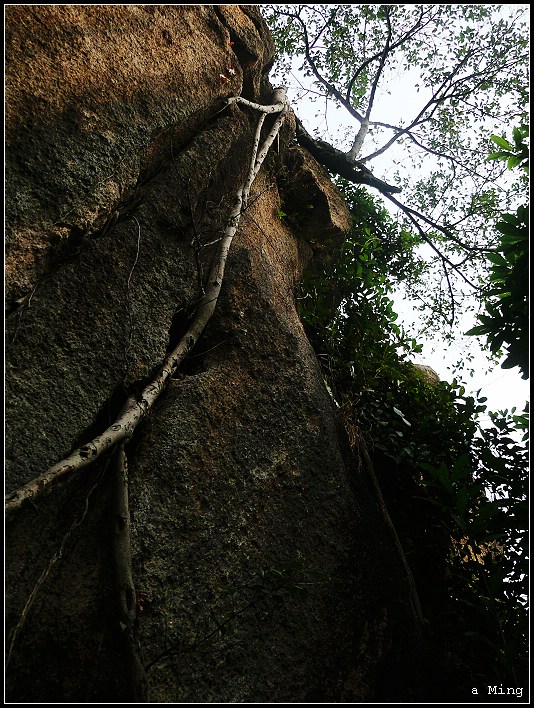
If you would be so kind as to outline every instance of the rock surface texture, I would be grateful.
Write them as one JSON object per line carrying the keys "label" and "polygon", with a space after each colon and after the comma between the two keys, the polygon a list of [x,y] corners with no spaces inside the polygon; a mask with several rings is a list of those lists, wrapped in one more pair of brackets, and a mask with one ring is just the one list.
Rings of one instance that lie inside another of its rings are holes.
{"label": "rock surface texture", "polygon": [[[204,335],[126,447],[128,457],[133,570],[137,596],[136,638],[143,666],[144,700],[155,702],[359,702],[416,698],[419,634],[405,571],[371,484],[350,451],[297,312],[295,298],[303,270],[341,238],[351,224],[347,208],[320,165],[293,143],[294,121],[289,116],[255,183],[231,250],[221,296]],[[7,492],[25,484],[112,423],[127,395],[141,388],[182,335],[201,294],[201,285],[248,165],[257,114],[239,104],[225,109],[225,98],[236,95],[268,104],[272,90],[267,78],[274,45],[255,6],[130,6],[9,6],[6,11],[6,135],[7,147],[6,336]],[[118,702],[131,699],[131,683],[123,658],[113,568],[110,499],[112,463],[105,457],[7,517],[6,603],[9,661],[5,676],[8,702]],[[282,200],[313,207],[288,226],[280,216]]]}

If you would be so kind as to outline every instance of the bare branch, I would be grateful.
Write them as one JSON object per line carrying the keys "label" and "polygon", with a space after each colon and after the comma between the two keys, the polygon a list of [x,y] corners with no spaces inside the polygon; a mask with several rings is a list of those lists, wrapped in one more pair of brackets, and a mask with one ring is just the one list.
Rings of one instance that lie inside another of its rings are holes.
{"label": "bare branch", "polygon": [[387,34],[383,51],[380,58],[379,64],[374,77],[372,85],[367,109],[364,117],[368,120],[370,116],[374,103],[377,88],[389,53],[391,49],[392,29],[390,19],[390,12],[387,6],[385,12],[387,27]]}
{"label": "bare branch", "polygon": [[470,166],[465,164],[450,154],[432,148],[424,144],[416,137],[412,131],[405,132],[406,138],[408,138],[424,152],[444,159],[451,163],[451,166],[456,167],[456,166],[462,168],[465,172],[471,176],[475,176],[481,179],[486,183],[489,181],[487,177],[479,173]]}
{"label": "bare branch", "polygon": [[316,78],[346,109],[360,124],[364,119],[363,115],[347,102],[344,97],[338,89],[321,75],[311,54],[311,50],[306,25],[300,16],[295,14],[289,13],[285,11],[280,11],[280,14],[289,17],[298,21],[302,28],[305,47],[305,57]]}
{"label": "bare branch", "polygon": [[384,68],[387,57],[390,51],[390,44],[392,35],[392,31],[389,13],[389,9],[386,8],[387,35],[384,48],[381,54],[379,64],[374,77],[369,98],[367,107],[364,118],[356,135],[351,148],[347,154],[348,160],[354,161],[359,154],[369,130],[369,121],[373,106],[377,88]]}
{"label": "bare branch", "polygon": [[[434,223],[414,210],[407,207],[389,194],[385,194],[386,197],[406,214],[415,227],[420,237],[431,247],[444,263],[448,264],[453,270],[457,272],[464,281],[471,287],[476,290],[481,289],[473,283],[462,273],[457,264],[452,263],[448,257],[444,255],[422,228],[417,219],[421,219],[430,225],[444,233],[449,234],[449,232],[442,227]],[[473,249],[462,244],[456,237],[455,241],[462,245],[465,250],[474,252],[481,249]]]}
{"label": "bare branch", "polygon": [[453,242],[461,248],[466,251],[474,253],[481,253],[486,251],[486,249],[481,247],[472,247],[465,244],[448,228],[438,223],[415,210],[403,204],[389,194],[384,194],[391,201],[407,215],[412,219],[412,217],[421,220],[434,229],[444,234],[449,240]]}
{"label": "bare branch", "polygon": [[[434,92],[432,96],[409,125],[405,127],[399,127],[376,121],[371,124],[397,131],[383,146],[367,156],[360,158],[361,162],[368,162],[386,151],[401,137],[408,134],[413,128],[431,120],[438,107],[445,102],[454,99],[461,100],[465,98],[465,93],[461,88],[468,82],[480,76],[479,82],[469,87],[470,94],[474,92],[479,86],[489,80],[490,75],[483,69],[459,78],[454,81],[452,80],[469,60],[478,52],[473,51],[468,52]],[[505,69],[515,66],[515,62],[511,61],[494,68],[493,75]]]}
{"label": "bare branch", "polygon": [[[426,23],[422,23],[426,7],[422,6],[421,9],[419,18],[410,30],[409,30],[391,45],[389,52],[392,53],[415,35],[415,33],[422,29],[431,22],[433,16],[430,16]],[[345,100],[350,104],[350,100],[352,89],[356,80],[366,68],[368,66],[373,62],[381,58],[383,52],[379,51],[360,65],[349,82],[345,96]],[[389,12],[387,16],[389,21]]]}
{"label": "bare branch", "polygon": [[315,38],[310,45],[310,50],[313,48],[321,36],[327,28],[333,21],[338,11],[338,6],[334,6],[331,10],[328,19],[322,28],[318,33]]}

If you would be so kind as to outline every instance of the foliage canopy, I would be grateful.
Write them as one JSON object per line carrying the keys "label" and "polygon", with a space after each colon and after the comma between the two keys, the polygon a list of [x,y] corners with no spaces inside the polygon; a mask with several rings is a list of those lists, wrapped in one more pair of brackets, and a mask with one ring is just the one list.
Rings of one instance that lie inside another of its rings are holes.
{"label": "foliage canopy", "polygon": [[407,236],[361,186],[352,190],[353,230],[332,270],[306,275],[300,301],[301,316],[323,368],[324,376],[357,456],[363,443],[371,452],[385,499],[416,580],[429,630],[433,660],[441,677],[440,701],[454,685],[450,700],[458,699],[455,690],[467,695],[472,685],[507,682],[513,687],[525,680],[528,630],[526,609],[528,556],[527,518],[528,464],[527,444],[528,411],[490,413],[491,426],[480,427],[479,417],[487,411],[484,398],[472,398],[458,382],[436,381],[408,361],[421,347],[398,325],[390,296],[392,271],[402,271],[403,260],[390,255],[386,246]]}
{"label": "foliage canopy", "polygon": [[444,323],[453,323],[460,309],[475,305],[463,295],[478,295],[488,275],[485,254],[497,248],[498,239],[490,224],[496,216],[510,209],[516,199],[517,185],[511,184],[504,164],[484,159],[491,149],[490,135],[506,132],[510,126],[527,123],[528,79],[528,6],[468,5],[267,5],[262,7],[278,47],[277,78],[289,85],[300,114],[308,104],[307,118],[299,117],[314,127],[315,135],[345,151],[347,161],[403,189],[400,198],[381,190],[393,213],[416,244],[425,244],[424,277],[417,271],[404,289],[424,317],[427,329],[451,336]]}

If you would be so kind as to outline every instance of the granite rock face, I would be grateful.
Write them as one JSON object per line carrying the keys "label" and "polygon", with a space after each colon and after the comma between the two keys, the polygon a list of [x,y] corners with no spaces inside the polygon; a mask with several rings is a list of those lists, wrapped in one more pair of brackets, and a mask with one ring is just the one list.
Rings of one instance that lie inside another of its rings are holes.
{"label": "granite rock face", "polygon": [[[198,344],[126,448],[129,463],[133,569],[138,598],[137,636],[152,702],[358,702],[413,697],[419,637],[404,570],[372,489],[348,446],[295,306],[295,294],[305,267],[331,249],[351,225],[348,210],[322,168],[293,142],[294,121],[289,117],[257,180],[233,245],[217,310]],[[9,6],[6,13],[7,343],[6,380],[7,445],[6,478],[8,492],[27,482],[111,424],[128,394],[141,388],[185,330],[250,157],[256,115],[238,105],[224,110],[224,99],[233,94],[268,103],[272,90],[267,77],[274,46],[256,6]],[[111,463],[104,458],[7,519],[6,603],[10,658],[6,674],[8,701],[109,702],[128,700],[129,688],[121,656],[111,551],[110,494]],[[280,219],[281,206],[290,201],[303,218]]]}

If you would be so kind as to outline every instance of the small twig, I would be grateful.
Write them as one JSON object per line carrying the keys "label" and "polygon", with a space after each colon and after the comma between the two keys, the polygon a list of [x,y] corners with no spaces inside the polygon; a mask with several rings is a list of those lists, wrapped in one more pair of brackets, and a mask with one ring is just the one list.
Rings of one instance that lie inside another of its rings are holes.
{"label": "small twig", "polygon": [[[471,287],[476,290],[481,289],[473,283],[461,272],[456,264],[455,264],[441,252],[430,238],[423,230],[417,220],[419,218],[434,227],[438,229],[456,243],[459,240],[452,236],[448,230],[436,224],[421,214],[403,204],[389,194],[385,194],[386,197],[405,213],[416,228],[421,238],[439,255],[443,262],[446,262],[453,270],[457,271],[461,278]],[[469,248],[464,245],[464,250],[475,251],[478,249]]]}
{"label": "small twig", "polygon": [[234,621],[238,617],[243,614],[256,604],[262,595],[258,593],[253,596],[251,600],[245,603],[240,607],[230,612],[228,616],[213,629],[194,641],[190,644],[184,645],[182,639],[172,644],[147,664],[146,669],[148,671],[156,664],[165,659],[178,655],[199,652],[199,647],[210,641],[220,633],[222,628]]}
{"label": "small twig", "polygon": [[189,202],[193,232],[193,239],[191,243],[194,247],[195,259],[197,272],[198,286],[203,296],[205,292],[203,282],[203,270],[200,258],[200,252],[204,245],[200,240],[200,236],[198,232],[190,190],[187,188],[187,194]]}
{"label": "small twig", "polygon": [[234,337],[229,337],[216,344],[204,351],[194,354],[189,355],[188,360],[196,358],[203,356],[212,351],[216,349],[231,340]]}
{"label": "small twig", "polygon": [[128,344],[125,352],[125,356],[127,355],[131,347],[133,335],[132,311],[130,299],[130,284],[132,275],[138,261],[140,251],[141,229],[140,225],[136,217],[132,216],[133,219],[137,225],[138,229],[136,253],[134,262],[127,278],[126,291],[126,298],[129,327]]}
{"label": "small twig", "polygon": [[9,345],[13,345],[15,341],[19,331],[23,315],[30,309],[32,299],[38,288],[50,275],[46,275],[37,282],[29,294],[23,298],[23,300],[17,309],[5,319],[10,319],[13,315],[18,315],[18,319],[14,333]]}
{"label": "small twig", "polygon": [[[197,254],[197,261],[198,259],[198,253],[200,249],[206,248],[217,243],[220,243],[224,236],[220,236],[220,237],[211,241],[201,244],[200,245],[196,252]],[[199,286],[201,289],[201,293],[205,294],[204,288],[203,283]]]}

